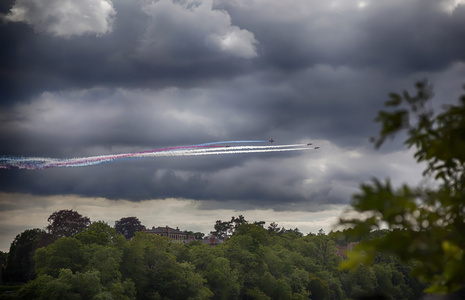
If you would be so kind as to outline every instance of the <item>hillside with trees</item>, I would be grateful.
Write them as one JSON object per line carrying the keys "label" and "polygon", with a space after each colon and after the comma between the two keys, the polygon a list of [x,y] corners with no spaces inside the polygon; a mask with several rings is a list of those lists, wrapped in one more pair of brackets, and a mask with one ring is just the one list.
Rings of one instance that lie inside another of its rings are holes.
{"label": "hillside with trees", "polygon": [[[382,295],[389,299],[410,299],[421,294],[424,287],[409,274],[412,266],[401,264],[393,257],[381,256],[370,266],[362,266],[354,271],[341,271],[338,266],[345,257],[344,248],[350,241],[342,231],[304,235],[297,229],[286,229],[273,222],[265,229],[265,222],[248,222],[242,215],[228,222],[216,221],[212,234],[229,236],[224,242],[214,246],[196,239],[185,243],[139,230],[134,232],[134,236],[128,239],[114,228],[101,221],[93,222],[74,235],[58,237],[39,229],[28,230],[17,236],[10,249],[4,271],[4,281],[25,282],[15,294],[9,295],[9,299],[352,299],[370,295]],[[78,212],[73,212],[73,219],[88,223],[86,217],[76,218]],[[141,224],[133,218],[128,226],[132,228],[134,224]],[[123,223],[117,221],[115,227]],[[69,223],[75,228],[77,223]],[[69,230],[62,227],[62,232]],[[66,214],[58,212],[53,215]]]}

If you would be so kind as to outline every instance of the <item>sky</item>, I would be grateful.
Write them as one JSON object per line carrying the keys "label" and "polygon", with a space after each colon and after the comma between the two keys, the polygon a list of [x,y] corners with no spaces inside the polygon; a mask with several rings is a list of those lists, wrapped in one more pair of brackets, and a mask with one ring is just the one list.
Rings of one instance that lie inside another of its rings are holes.
{"label": "sky", "polygon": [[380,131],[374,119],[391,92],[413,91],[415,82],[426,79],[434,86],[435,97],[432,105],[438,111],[443,104],[456,103],[465,82],[465,0],[379,0],[373,1],[265,0],[3,0],[0,4],[0,156],[69,158],[143,151],[221,141],[274,139],[276,144],[310,143],[321,148],[317,151],[307,151],[150,158],[117,161],[92,166],[35,170],[0,170],[0,250],[6,251],[16,235],[29,228],[45,228],[49,215],[61,209],[73,209],[95,221],[103,220],[113,227],[115,220],[134,215],[147,227],[167,226],[210,233],[216,220],[226,220],[241,214],[250,221],[277,222],[279,227],[298,228],[304,233],[333,230],[339,217],[346,215],[353,195],[359,191],[360,184],[374,178],[391,179],[394,184],[426,184],[421,175],[423,168],[413,160],[412,153],[397,138],[376,151],[368,139]]}

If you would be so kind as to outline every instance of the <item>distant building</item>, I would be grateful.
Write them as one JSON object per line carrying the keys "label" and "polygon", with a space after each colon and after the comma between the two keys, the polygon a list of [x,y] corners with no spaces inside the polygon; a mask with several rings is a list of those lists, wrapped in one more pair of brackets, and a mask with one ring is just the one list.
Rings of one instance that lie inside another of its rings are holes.
{"label": "distant building", "polygon": [[341,246],[337,245],[337,249],[336,254],[342,258],[345,259],[347,259],[347,251],[352,251],[354,248],[359,242],[351,242],[346,245],[348,246]]}
{"label": "distant building", "polygon": [[173,240],[178,241],[184,241],[188,239],[188,237],[186,233],[179,230],[179,228],[173,229],[175,228],[171,228],[168,226],[164,226],[166,227],[152,227],[152,229],[145,230],[146,233],[153,234],[161,236],[165,236]]}
{"label": "distant building", "polygon": [[345,246],[337,245],[336,244],[337,248],[336,254],[342,258],[345,259],[346,257],[347,247]]}
{"label": "distant building", "polygon": [[184,241],[183,239],[184,244],[187,244],[194,241],[198,240],[200,239],[196,239],[194,235],[187,235],[187,237]]}
{"label": "distant building", "polygon": [[150,229],[143,230],[147,233],[161,236],[165,236],[175,241],[178,241],[187,244],[194,241],[200,241],[204,244],[208,244],[214,246],[225,242],[226,239],[221,239],[212,235],[201,240],[196,239],[194,235],[189,235],[185,232],[181,231],[177,226],[176,229],[166,226],[164,227],[156,227],[158,228],[153,227]]}
{"label": "distant building", "polygon": [[350,251],[354,250],[354,247],[360,243],[358,242],[350,242],[347,246],[347,250]]}

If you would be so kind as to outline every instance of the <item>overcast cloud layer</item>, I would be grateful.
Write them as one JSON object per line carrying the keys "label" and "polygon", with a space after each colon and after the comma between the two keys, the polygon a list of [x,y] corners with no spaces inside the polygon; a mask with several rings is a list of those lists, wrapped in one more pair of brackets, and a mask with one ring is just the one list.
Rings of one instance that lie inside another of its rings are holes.
{"label": "overcast cloud layer", "polygon": [[[202,211],[274,211],[287,223],[284,213],[308,212],[307,222],[314,222],[316,213],[324,214],[347,205],[361,183],[373,177],[392,178],[396,184],[420,182],[422,167],[415,164],[408,152],[396,141],[376,152],[367,140],[379,131],[373,120],[389,93],[410,89],[418,80],[429,79],[435,86],[435,109],[458,100],[465,77],[465,1],[410,0],[406,1],[326,1],[294,0],[289,1],[189,0],[112,0],[73,1],[17,0],[0,2],[2,44],[0,51],[0,155],[58,157],[62,158],[138,151],[224,140],[273,139],[278,143],[312,143],[321,147],[320,151],[289,153],[146,159],[116,162],[89,167],[39,170],[0,170],[0,201],[3,215],[17,214],[21,208],[7,205],[13,198],[46,199],[51,213],[58,207],[53,199],[67,197],[61,208],[81,207],[78,201],[115,201],[122,217],[137,214],[127,204],[148,200],[156,206],[165,198],[192,203],[192,219],[202,215]],[[19,229],[40,226],[16,217],[8,230],[2,228],[0,246],[8,245]],[[190,225],[173,215],[179,227]],[[21,211],[34,209],[32,204]]]}

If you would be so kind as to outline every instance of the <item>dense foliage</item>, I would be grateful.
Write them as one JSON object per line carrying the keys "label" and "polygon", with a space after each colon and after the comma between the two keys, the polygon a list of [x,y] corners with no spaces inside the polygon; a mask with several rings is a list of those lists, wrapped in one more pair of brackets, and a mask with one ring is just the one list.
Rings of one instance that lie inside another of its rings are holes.
{"label": "dense foliage", "polygon": [[405,263],[415,264],[415,275],[432,285],[426,291],[449,293],[465,287],[465,282],[465,148],[465,95],[460,98],[459,104],[445,107],[442,113],[435,115],[431,109],[432,87],[425,82],[421,82],[416,85],[417,91],[415,95],[405,92],[401,94],[391,94],[385,105],[393,110],[379,112],[377,119],[382,125],[379,137],[373,140],[379,148],[387,138],[401,133],[406,135],[405,145],[415,150],[414,156],[418,162],[426,163],[425,175],[435,179],[435,184],[428,187],[412,187],[405,185],[397,189],[393,188],[389,181],[384,182],[376,180],[371,184],[362,185],[360,193],[354,196],[353,208],[364,215],[366,219],[343,220],[342,223],[352,225],[354,234],[363,236],[374,230],[384,227],[390,230],[380,238],[364,241],[359,247],[361,251],[352,254],[351,259],[345,262],[344,267],[357,267],[362,262],[370,263],[379,252],[394,254]]}
{"label": "dense foliage", "polygon": [[71,210],[61,210],[53,213],[48,219],[49,224],[47,227],[48,232],[56,238],[73,236],[89,226],[91,222],[89,218],[82,215],[75,211]]}
{"label": "dense foliage", "polygon": [[223,243],[213,246],[198,240],[186,244],[144,232],[136,232],[134,237],[128,240],[104,222],[94,222],[87,228],[72,237],[62,237],[46,247],[39,248],[35,253],[35,266],[36,278],[23,285],[15,297],[22,299],[347,299],[370,295],[384,295],[388,299],[409,299],[420,294],[424,287],[408,275],[411,267],[386,256],[381,256],[370,266],[364,266],[353,272],[340,271],[338,265],[344,259],[338,253],[349,241],[343,233],[337,232],[304,235],[296,230],[279,229],[276,223],[265,229],[262,222],[249,223],[244,220],[234,229],[234,234]]}

